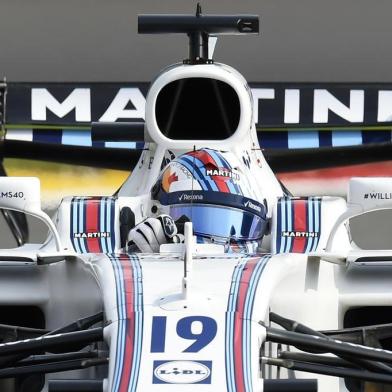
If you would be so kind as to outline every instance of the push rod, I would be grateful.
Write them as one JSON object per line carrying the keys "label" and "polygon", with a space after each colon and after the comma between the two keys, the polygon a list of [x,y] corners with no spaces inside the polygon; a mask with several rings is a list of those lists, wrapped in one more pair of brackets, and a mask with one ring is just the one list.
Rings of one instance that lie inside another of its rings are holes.
{"label": "push rod", "polygon": [[[304,334],[309,335],[316,336],[330,340],[334,340],[330,337],[326,336],[320,332],[312,329],[303,324],[299,323],[295,321],[281,316],[275,313],[271,312],[270,315],[270,320],[276,323],[281,326],[287,330]],[[392,368],[386,364],[374,361],[370,361],[362,358],[358,358],[358,356],[354,356],[343,354],[339,354],[339,357],[356,365],[365,369],[372,371],[384,373],[392,373]]]}
{"label": "push rod", "polygon": [[14,364],[14,366],[23,366],[41,364],[53,362],[57,362],[67,360],[86,359],[97,358],[99,354],[97,351],[86,351],[82,352],[76,352],[56,354],[40,355],[33,355]]}
{"label": "push rod", "polygon": [[392,384],[392,376],[390,375],[366,371],[366,370],[343,368],[303,362],[273,358],[264,357],[262,361],[264,364],[286,368],[292,370],[332,376],[346,378],[353,378],[365,381],[370,381],[378,383]]}
{"label": "push rod", "polygon": [[392,352],[387,350],[373,348],[351,343],[347,343],[337,340],[333,340],[311,335],[306,335],[294,332],[280,330],[273,328],[266,328],[266,340],[268,341],[300,347],[308,347],[313,350],[323,350],[338,355],[346,355],[355,356],[367,359],[392,363]]}
{"label": "push rod", "polygon": [[65,347],[70,344],[87,344],[103,340],[103,328],[94,328],[89,330],[73,332],[62,334],[44,336],[36,338],[19,341],[0,344],[0,356],[13,354],[30,353],[40,352],[52,349],[57,349],[61,347]]}
{"label": "push rod", "polygon": [[87,359],[65,361],[50,363],[8,368],[0,369],[0,379],[5,378],[10,378],[30,374],[43,374],[60,372],[73,370],[82,369],[94,366],[103,365],[108,363],[108,358],[100,358],[98,359]]}

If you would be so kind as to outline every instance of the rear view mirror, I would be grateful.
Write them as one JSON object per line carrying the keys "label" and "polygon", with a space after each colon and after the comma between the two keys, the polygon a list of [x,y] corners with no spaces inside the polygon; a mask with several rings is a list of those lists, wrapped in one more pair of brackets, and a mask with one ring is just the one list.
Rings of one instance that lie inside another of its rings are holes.
{"label": "rear view mirror", "polygon": [[41,211],[40,188],[40,182],[38,178],[30,177],[2,177],[0,180],[0,207],[13,210],[33,213]]}
{"label": "rear view mirror", "polygon": [[349,191],[347,201],[349,205],[354,205],[363,212],[371,211],[379,209],[392,208],[392,178],[387,177],[369,178],[359,178],[351,178],[349,185]]}
{"label": "rear view mirror", "polygon": [[52,221],[48,215],[41,210],[41,203],[40,182],[38,178],[32,177],[0,177],[0,209],[7,209],[22,212],[36,217],[45,223],[49,228],[55,240],[57,251],[62,250],[60,239],[57,231]]}
{"label": "rear view mirror", "polygon": [[363,178],[359,177],[355,177],[350,179],[347,197],[347,209],[337,220],[331,231],[326,247],[326,251],[331,251],[333,239],[340,225],[344,223],[351,218],[372,211],[384,209],[392,209],[392,178],[386,177]]}

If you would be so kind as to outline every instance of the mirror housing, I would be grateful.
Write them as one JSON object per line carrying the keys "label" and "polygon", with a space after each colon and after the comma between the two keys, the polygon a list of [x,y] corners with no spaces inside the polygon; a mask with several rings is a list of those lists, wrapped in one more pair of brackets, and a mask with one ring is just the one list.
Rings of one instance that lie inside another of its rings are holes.
{"label": "mirror housing", "polygon": [[46,224],[53,235],[56,245],[57,251],[63,250],[62,249],[60,238],[56,228],[50,218],[41,208],[41,201],[40,182],[38,178],[32,177],[0,177],[0,208],[22,212],[36,217]]}
{"label": "mirror housing", "polygon": [[349,188],[347,199],[348,205],[357,206],[360,210],[364,212],[388,208],[392,208],[392,178],[388,177],[365,178],[358,177],[350,179]]}
{"label": "mirror housing", "polygon": [[332,243],[334,237],[339,227],[349,219],[367,212],[385,209],[392,209],[392,178],[388,177],[354,177],[350,179],[347,197],[347,209],[337,220],[334,225],[329,236],[325,250],[329,252],[331,251]]}

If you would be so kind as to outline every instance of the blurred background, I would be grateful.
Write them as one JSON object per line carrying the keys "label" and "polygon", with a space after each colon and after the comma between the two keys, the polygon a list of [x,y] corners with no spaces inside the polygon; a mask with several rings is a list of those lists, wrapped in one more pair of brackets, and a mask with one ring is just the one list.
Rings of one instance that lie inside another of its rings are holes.
{"label": "blurred background", "polygon": [[[196,1],[172,0],[159,1],[152,0],[1,0],[0,46],[1,50],[0,75],[14,81],[150,81],[160,68],[185,57],[187,40],[184,36],[137,36],[137,13],[194,13],[196,6]],[[391,23],[392,3],[388,0],[262,0],[200,0],[204,13],[255,13],[261,16],[261,36],[247,37],[224,37],[219,39],[215,59],[230,64],[241,71],[249,81],[328,81],[381,82],[392,81]]]}
{"label": "blurred background", "polygon": [[[194,13],[196,1],[170,0],[163,1],[149,0],[0,0],[1,21],[0,26],[0,76],[10,81],[44,82],[113,81],[149,82],[162,67],[185,58],[187,51],[187,38],[182,36],[137,36],[137,13]],[[287,82],[392,82],[391,22],[392,2],[388,0],[371,1],[367,0],[244,0],[240,2],[231,0],[201,1],[204,13],[255,13],[261,16],[261,36],[220,38],[215,53],[216,60],[235,66],[250,82],[282,81]],[[5,167],[8,175],[37,175],[41,180],[44,206],[51,213],[63,195],[112,194],[122,183],[129,174],[124,171],[101,169],[14,159],[5,159]],[[295,194],[330,193],[344,195],[348,176],[342,176],[326,189],[325,182],[314,183],[315,173],[303,173],[300,180],[292,175],[282,175],[282,179]],[[371,218],[381,229],[383,242],[392,240],[389,221],[384,214],[372,214]],[[34,223],[30,240],[39,241],[43,235],[41,228]],[[0,232],[1,243],[13,244],[10,235]],[[369,172],[377,176],[377,166]],[[366,226],[361,233],[366,238]]]}

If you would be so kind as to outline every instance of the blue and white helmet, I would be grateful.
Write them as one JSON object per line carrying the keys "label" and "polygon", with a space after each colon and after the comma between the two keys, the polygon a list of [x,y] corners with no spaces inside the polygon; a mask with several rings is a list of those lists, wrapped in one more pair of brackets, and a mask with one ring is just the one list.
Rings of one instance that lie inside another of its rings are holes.
{"label": "blue and white helmet", "polygon": [[252,180],[248,167],[239,161],[232,153],[224,152],[204,148],[199,150],[188,152],[174,159],[163,170],[152,191],[152,197],[162,205],[167,207],[167,213],[175,220],[187,219],[193,223],[194,234],[200,237],[221,241],[256,241],[261,239],[266,232],[267,210],[265,203],[258,201],[251,187]]}

